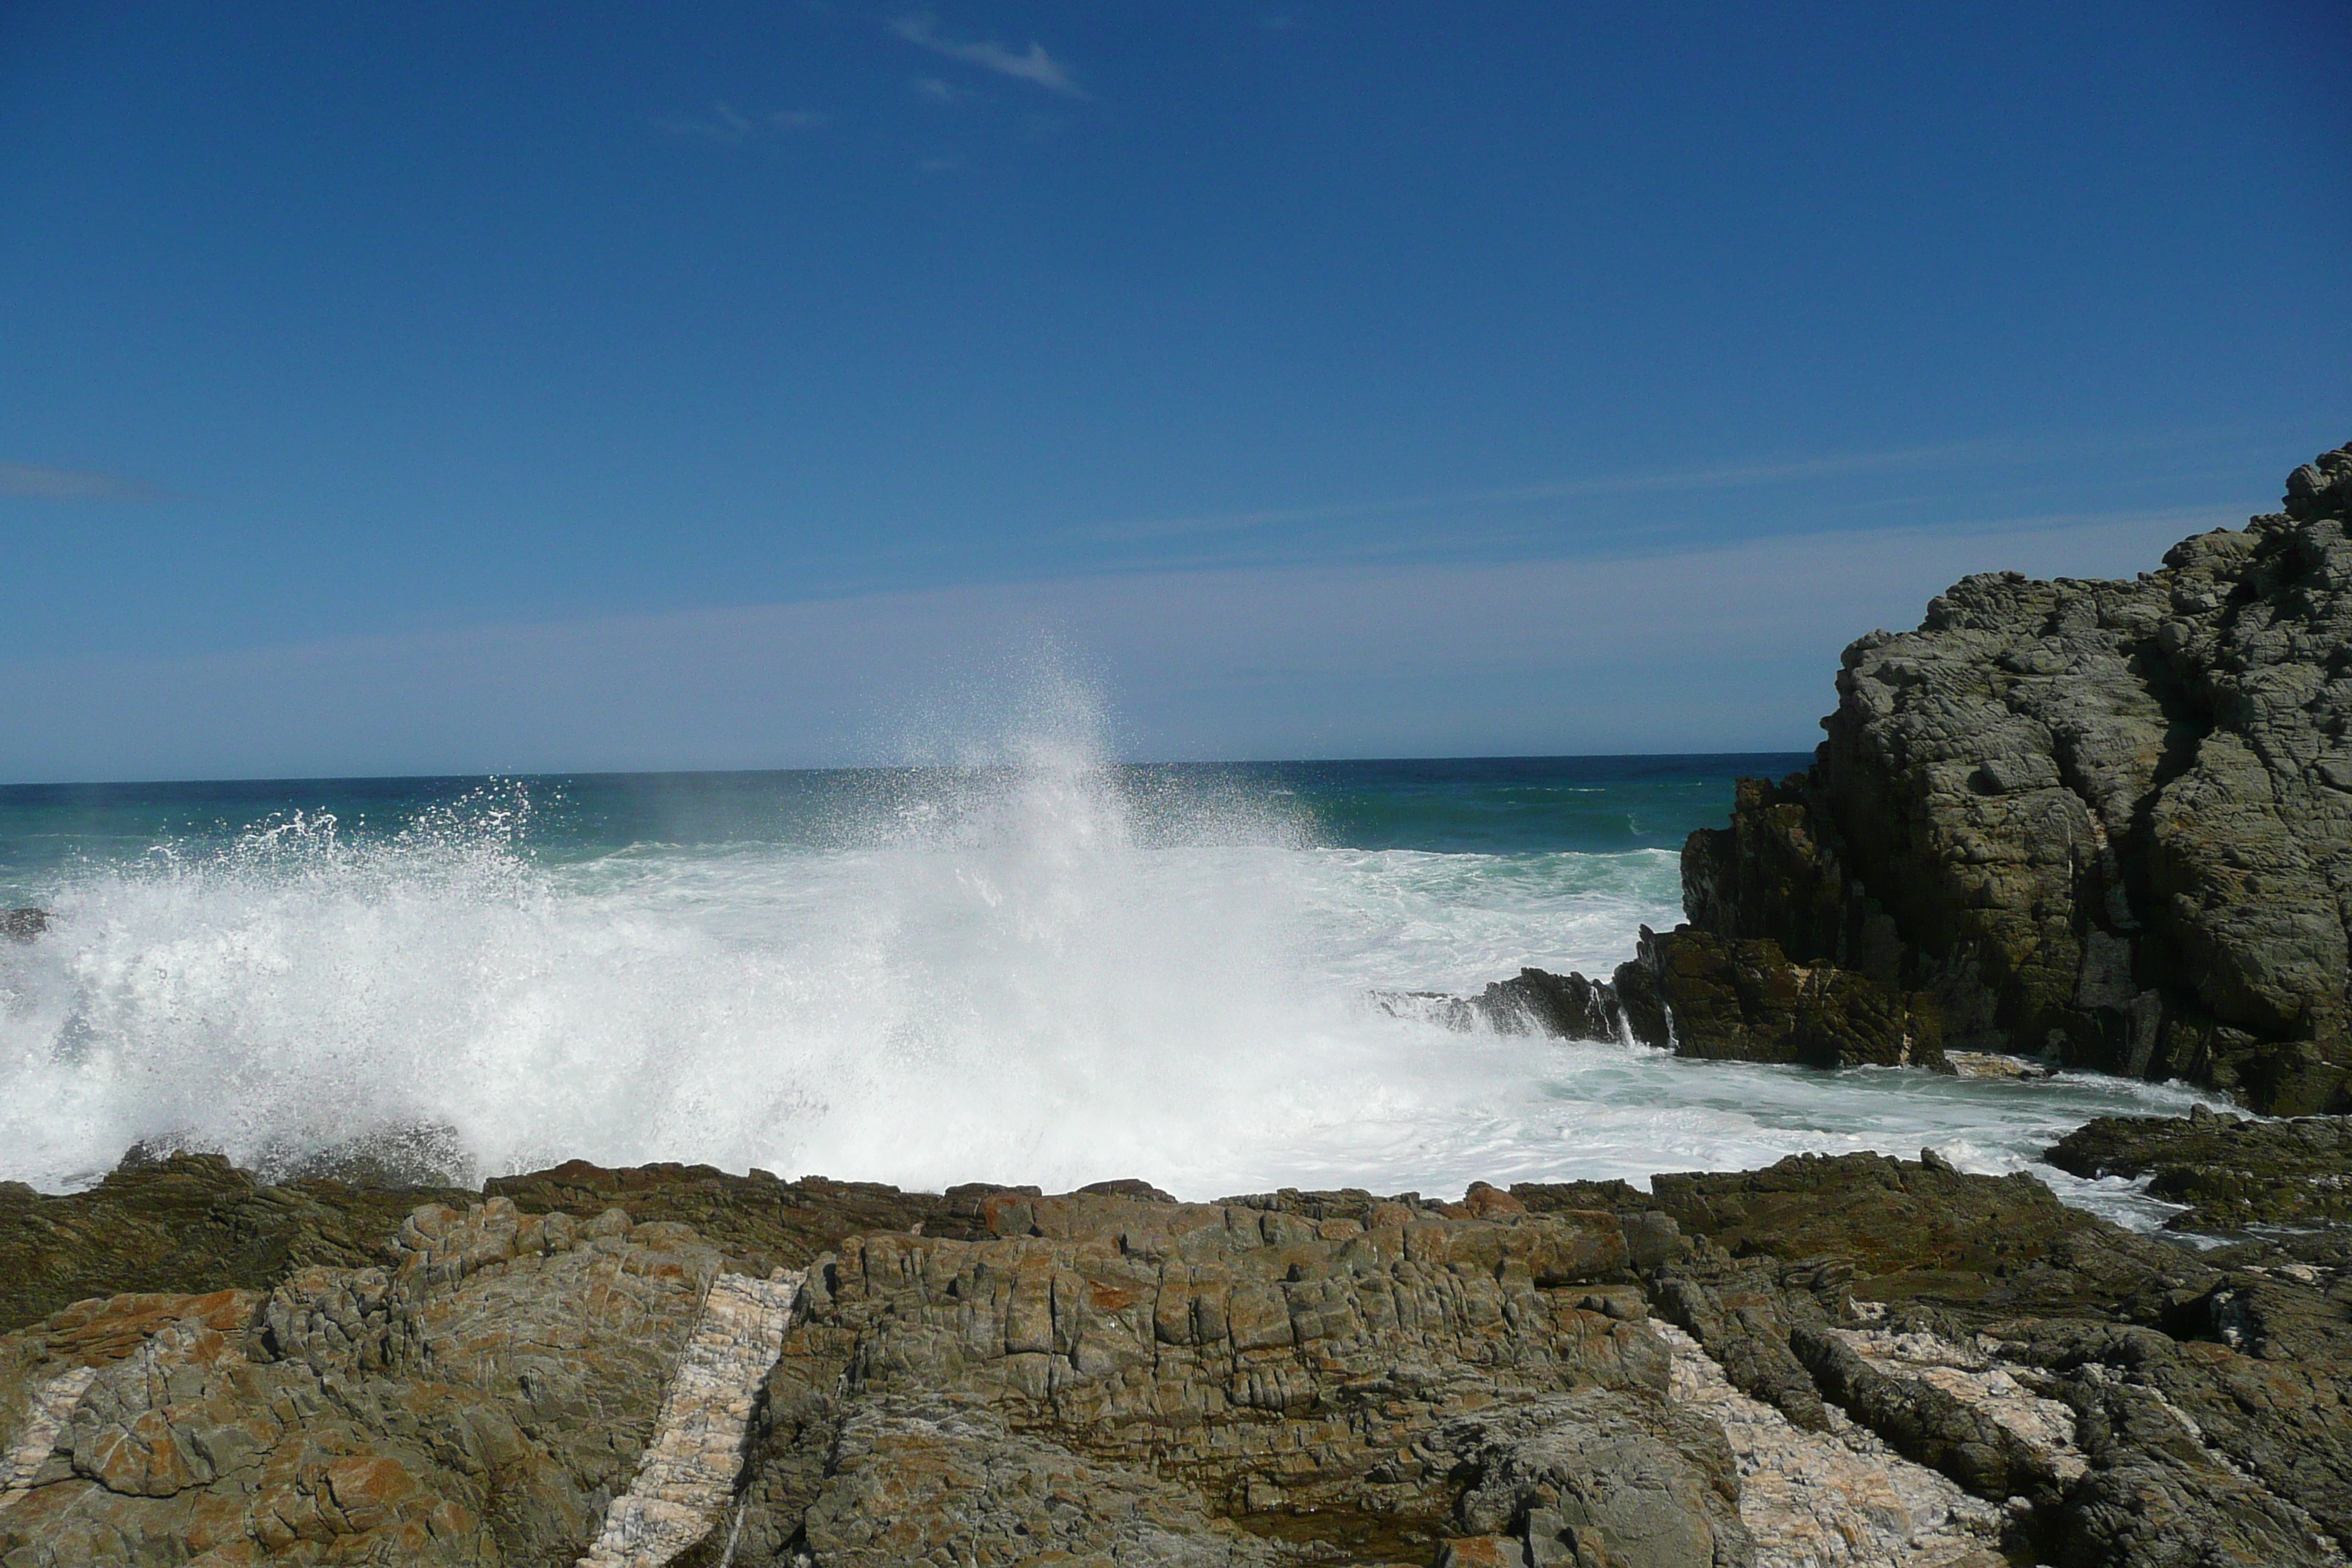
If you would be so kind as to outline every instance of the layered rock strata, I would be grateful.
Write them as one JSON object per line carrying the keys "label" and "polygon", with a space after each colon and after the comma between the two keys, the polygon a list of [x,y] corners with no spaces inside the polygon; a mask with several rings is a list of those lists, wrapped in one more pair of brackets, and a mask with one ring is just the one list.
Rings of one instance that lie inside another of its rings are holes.
{"label": "layered rock strata", "polygon": [[1816,1432],[1796,1425],[1782,1411],[1741,1394],[1696,1341],[1670,1323],[1654,1320],[1652,1326],[1674,1352],[1673,1394],[1677,1404],[1717,1423],[1724,1432],[1740,1474],[1742,1520],[1757,1543],[1759,1561],[1797,1568],[2003,1568],[1999,1547],[2009,1522],[2003,1510],[1971,1495],[1941,1473],[1904,1458],[1867,1428],[1843,1419]]}
{"label": "layered rock strata", "polygon": [[[1996,1559],[2152,1568],[2188,1563],[2340,1563],[2352,1513],[2352,1242],[2327,1231],[2197,1252],[2068,1209],[2032,1178],[1966,1176],[1943,1164],[1854,1154],[1735,1174],[1661,1174],[1645,1194],[1620,1182],[1475,1187],[1458,1203],[1297,1191],[1181,1205],[1137,1182],[1057,1197],[997,1187],[932,1195],[667,1166],[616,1173],[577,1164],[511,1184],[552,1206],[533,1214],[511,1197],[418,1207],[388,1234],[352,1237],[383,1260],[362,1268],[289,1262],[260,1286],[86,1300],[0,1337],[0,1563],[664,1563],[681,1568],[809,1568],[905,1563],[1848,1564],[1989,1568]],[[826,1238],[800,1290],[738,1266]],[[663,1214],[691,1209],[730,1234],[723,1247]]]}
{"label": "layered rock strata", "polygon": [[[810,1269],[808,1316],[785,1342],[756,1445],[737,1563],[885,1563],[932,1560],[1014,1561],[1043,1550],[1124,1561],[1424,1561],[1458,1525],[1520,1521],[1541,1449],[1605,1439],[1639,1458],[1641,1530],[1703,1546],[1700,1562],[1747,1560],[1719,1439],[1664,1408],[1669,1357],[1645,1329],[1623,1224],[1612,1214],[1492,1212],[1485,1220],[1356,1194],[1190,1205],[1118,1197],[1030,1198],[1008,1194],[987,1203],[985,1240],[866,1236]],[[1457,1520],[1465,1475],[1496,1477],[1483,1502]],[[1084,1507],[1080,1481],[1107,1501]]]}

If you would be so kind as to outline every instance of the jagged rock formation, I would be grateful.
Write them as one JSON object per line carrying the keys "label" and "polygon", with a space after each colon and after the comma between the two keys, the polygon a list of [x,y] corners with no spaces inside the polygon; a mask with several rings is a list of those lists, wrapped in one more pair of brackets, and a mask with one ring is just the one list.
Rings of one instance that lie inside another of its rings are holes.
{"label": "jagged rock formation", "polygon": [[1734,1387],[1719,1365],[1694,1340],[1668,1322],[1652,1322],[1674,1352],[1674,1401],[1722,1428],[1739,1469],[1743,1520],[1757,1542],[1759,1562],[1805,1568],[2007,1568],[1998,1545],[2007,1522],[2004,1512],[1932,1469],[1905,1459],[1866,1427],[1843,1420],[1830,1430],[1811,1431]]}
{"label": "jagged rock formation", "polygon": [[2011,572],[1969,577],[1932,603],[1918,632],[1866,636],[1847,649],[1826,739],[1811,771],[1779,784],[1743,783],[1730,828],[1695,835],[1685,854],[1685,903],[1694,931],[1777,943],[1797,963],[1827,963],[1931,998],[1948,1044],[1962,1048],[2048,1050],[2074,1067],[2208,1083],[2283,1113],[2337,1109],[2352,1068],[2352,447],[2295,470],[2282,511],[2182,542],[2137,582],[2032,581]]}
{"label": "jagged rock formation", "polygon": [[[281,1261],[260,1286],[89,1299],[0,1337],[0,1564],[669,1563],[678,1568],[814,1568],[903,1563],[1723,1564],[1990,1568],[2000,1556],[2110,1568],[2339,1563],[2352,1528],[2352,1242],[2335,1231],[2197,1253],[2066,1208],[2032,1178],[1966,1176],[1934,1160],[1795,1157],[1764,1172],[1473,1190],[1459,1203],[1295,1191],[1185,1205],[1135,1182],[1059,1197],[978,1186],[940,1196],[674,1166],[613,1172],[577,1163],[506,1184],[536,1198],[419,1206],[389,1233],[350,1237],[382,1260],[361,1267]],[[737,1267],[825,1239],[802,1293]],[[730,1234],[723,1248],[683,1224],[594,1204],[621,1192],[649,1215],[691,1209]],[[136,1237],[139,1183],[126,1179],[108,1200]],[[231,1206],[276,1201],[250,1181]]]}
{"label": "jagged rock formation", "polygon": [[1932,602],[1917,632],[1874,632],[1846,648],[1826,738],[1806,773],[1739,783],[1729,826],[1692,834],[1682,857],[1686,925],[1642,935],[1639,953],[1607,984],[1529,971],[1436,1016],[1595,1039],[1627,1036],[1689,1056],[1783,1062],[1944,1066],[1944,1049],[2050,1055],[2069,1067],[2210,1084],[2282,1115],[2352,1108],[2352,445],[2290,475],[2284,510],[2182,542],[2137,581],[2032,581],[2011,571],[1969,577]]}
{"label": "jagged rock formation", "polygon": [[[1814,1432],[1853,1421],[1980,1497],[2009,1489],[2010,1543],[2039,1561],[2116,1568],[2214,1563],[2340,1563],[2352,1517],[2352,1237],[2334,1231],[2198,1255],[2064,1208],[2031,1177],[1990,1178],[1872,1155],[1790,1158],[1762,1173],[1655,1178],[1652,1195],[1612,1183],[1513,1187],[1528,1207],[1654,1205],[1699,1244],[1644,1279],[1656,1309],[1703,1345],[1736,1386]],[[2072,1415],[2072,1442],[2053,1419],[2053,1404]]]}

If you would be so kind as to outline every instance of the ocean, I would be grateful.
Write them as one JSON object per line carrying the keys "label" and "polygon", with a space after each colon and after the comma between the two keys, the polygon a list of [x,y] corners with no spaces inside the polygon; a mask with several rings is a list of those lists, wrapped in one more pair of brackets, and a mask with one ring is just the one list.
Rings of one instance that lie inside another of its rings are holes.
{"label": "ocean", "polygon": [[1755,1167],[1795,1152],[1937,1150],[1965,1170],[2034,1172],[2070,1200],[2143,1227],[2173,1211],[2121,1182],[2082,1183],[2039,1163],[2047,1143],[2095,1114],[2182,1111],[2195,1093],[2084,1074],[2029,1082],[1693,1062],[1629,1045],[1451,1031],[1382,994],[1475,991],[1527,965],[1604,975],[1633,952],[1637,929],[1679,919],[1678,846],[1690,829],[1724,821],[1738,775],[1801,768],[1792,754],[1112,766],[1085,727],[1014,739],[965,764],[845,771],[0,787],[0,902],[50,911],[46,936],[0,945],[0,1179],[68,1191],[97,1182],[131,1144],[214,1150],[275,1176],[313,1169],[323,1153],[405,1137],[465,1178],[541,1167],[578,1156],[610,1165],[673,1160],[931,1188],[974,1179],[1066,1187],[1136,1175],[1191,1199],[1295,1185],[1457,1195],[1466,1184]]}

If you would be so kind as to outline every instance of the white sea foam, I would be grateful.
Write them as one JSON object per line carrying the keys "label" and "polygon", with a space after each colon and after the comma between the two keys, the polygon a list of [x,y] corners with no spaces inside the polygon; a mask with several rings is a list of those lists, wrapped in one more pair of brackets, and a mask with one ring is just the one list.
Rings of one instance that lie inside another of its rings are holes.
{"label": "white sea foam", "polygon": [[894,775],[829,847],[637,846],[583,864],[541,863],[527,853],[528,801],[493,791],[385,840],[357,842],[319,818],[278,821],[221,850],[86,869],[58,883],[48,936],[0,948],[0,1176],[53,1190],[93,1182],[135,1140],[217,1149],[265,1167],[390,1125],[446,1125],[480,1171],[526,1170],[578,1155],[609,1164],[673,1159],[937,1186],[974,1178],[1065,1186],[1138,1174],[1192,1198],[1296,1184],[1457,1194],[1466,1183],[1750,1167],[1794,1152],[1936,1147],[1968,1169],[2033,1168],[2073,1199],[2143,1224],[2167,1211],[2126,1189],[2072,1182],[2032,1163],[2040,1148],[2090,1114],[2186,1106],[2184,1092],[2093,1077],[2034,1083],[1689,1063],[1635,1048],[1449,1032],[1370,1005],[1370,988],[1471,991],[1527,963],[1601,973],[1630,954],[1636,926],[1673,921],[1680,889],[1671,854],[1452,856],[1314,847],[1272,800],[1145,800],[1112,781],[1079,724],[1032,733],[982,767]]}

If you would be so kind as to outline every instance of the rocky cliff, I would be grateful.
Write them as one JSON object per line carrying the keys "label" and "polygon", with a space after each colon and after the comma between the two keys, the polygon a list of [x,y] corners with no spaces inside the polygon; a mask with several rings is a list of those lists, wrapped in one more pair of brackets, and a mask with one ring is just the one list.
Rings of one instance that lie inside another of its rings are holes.
{"label": "rocky cliff", "polygon": [[1969,577],[1932,603],[1917,632],[1871,634],[1849,647],[1815,765],[1787,782],[1743,785],[1730,827],[1695,836],[1684,856],[1691,927],[1717,937],[1774,941],[1796,963],[1830,963],[1930,999],[1950,1045],[2053,1053],[2069,1065],[2148,1077],[2183,1076],[2238,1093],[2258,1109],[2294,1112],[2337,1108],[2352,1068],[2352,447],[2294,471],[2281,511],[2179,542],[2158,570],[2131,582],[2032,581],[2010,572]]}
{"label": "rocky cliff", "polygon": [[2181,542],[2136,581],[2031,580],[2012,572],[1972,575],[1933,601],[1916,632],[1874,632],[1849,646],[1813,766],[1783,781],[1742,780],[1728,827],[1693,834],[1683,855],[1686,925],[1642,937],[1640,954],[1608,984],[1529,973],[1481,999],[1488,1014],[1572,1036],[1621,1032],[1691,1055],[1782,1061],[1940,1065],[1945,1048],[2051,1056],[2068,1067],[2210,1084],[2263,1111],[2308,1114],[2352,1105],[2352,446],[2294,470],[2280,511]]}

